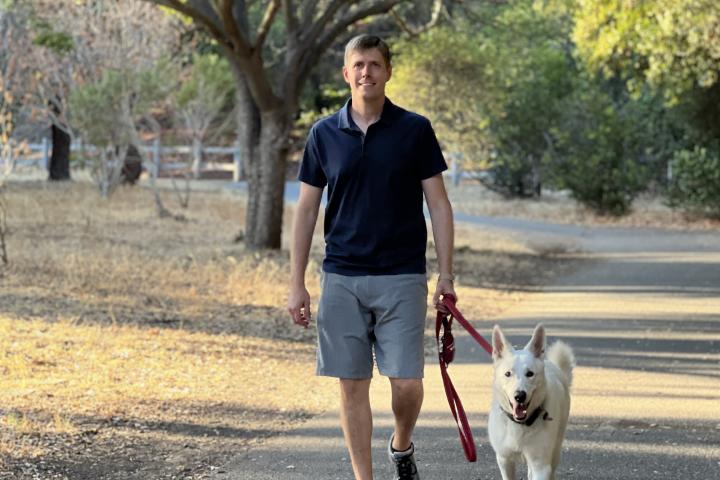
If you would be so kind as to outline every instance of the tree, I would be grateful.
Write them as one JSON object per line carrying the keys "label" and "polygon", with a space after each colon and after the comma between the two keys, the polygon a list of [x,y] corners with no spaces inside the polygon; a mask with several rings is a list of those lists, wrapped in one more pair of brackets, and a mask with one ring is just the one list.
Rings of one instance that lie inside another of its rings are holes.
{"label": "tree", "polygon": [[696,142],[707,144],[720,136],[720,111],[717,106],[720,95],[720,35],[717,30],[720,23],[720,11],[715,0],[648,0],[640,2],[608,2],[604,0],[584,0],[576,12],[576,26],[573,34],[581,58],[585,60],[591,69],[603,71],[607,77],[618,77],[625,81],[629,90],[638,96],[646,85],[663,93],[669,106],[678,106],[687,113],[684,120],[695,128]]}
{"label": "tree", "polygon": [[647,0],[639,2],[609,2],[605,0],[584,0],[577,12],[574,36],[580,54],[592,66],[612,74],[619,73],[630,82],[631,90],[638,87],[638,80],[647,80],[651,85],[665,89],[671,98],[676,98],[696,86],[709,88],[720,80],[720,36],[717,29],[720,22],[720,11],[715,0]]}
{"label": "tree", "polygon": [[5,266],[8,262],[6,239],[8,231],[7,224],[7,205],[4,197],[7,179],[13,171],[18,157],[24,151],[25,143],[15,138],[17,116],[21,109],[24,102],[24,91],[23,80],[27,77],[29,64],[23,61],[22,52],[28,52],[27,38],[23,34],[18,18],[5,9],[4,5],[0,2],[0,262]]}
{"label": "tree", "polygon": [[571,54],[572,48],[568,40],[570,25],[569,18],[561,12],[541,7],[531,0],[522,0],[509,5],[498,17],[487,39],[496,47],[497,53],[493,67],[496,72],[497,82],[503,84],[500,114],[492,117],[491,128],[496,147],[496,158],[494,162],[495,184],[510,195],[523,197],[541,195],[541,185],[546,182],[557,139],[551,132],[560,120],[562,100],[572,92],[573,80],[577,73]]}
{"label": "tree", "polygon": [[[259,2],[251,2],[243,0],[147,0],[180,12],[204,27],[217,42],[223,55],[228,59],[234,74],[237,90],[239,135],[243,158],[249,173],[249,191],[246,215],[245,240],[249,248],[280,248],[282,223],[284,187],[290,131],[299,112],[299,101],[302,90],[313,68],[332,43],[351,28],[370,17],[386,13],[402,4],[413,4],[408,0],[269,0]],[[277,38],[280,44],[271,46],[282,50],[277,64],[268,61],[271,47],[267,41],[269,37]],[[433,9],[433,21],[439,19],[440,7]],[[442,0],[432,0],[436,6],[442,5]],[[280,70],[279,74],[273,76],[273,70]]]}
{"label": "tree", "polygon": [[643,139],[635,125],[643,121],[643,117],[633,115],[640,112],[631,108],[631,101],[620,105],[595,78],[581,74],[577,79],[571,95],[564,99],[560,121],[551,131],[556,141],[553,163],[553,171],[557,185],[570,191],[573,197],[599,214],[620,216],[629,212],[634,199],[647,183],[645,168],[638,160],[643,149]]}
{"label": "tree", "polygon": [[[82,84],[74,89],[69,98],[70,102],[68,110],[72,113],[72,125],[89,141],[100,146],[99,158],[95,158],[94,173],[102,196],[109,196],[118,184],[127,153],[132,145],[149,166],[142,148],[141,128],[149,129],[156,138],[160,136],[160,126],[150,113],[153,107],[161,106],[175,86],[178,76],[170,57],[173,47],[178,53],[179,35],[182,30],[179,20],[154,6],[139,0],[127,0],[123,2],[109,1],[78,4],[76,24],[68,23],[69,30],[78,33],[73,51],[85,73]],[[157,190],[152,188],[160,217],[170,215],[162,204]],[[156,165],[151,168],[151,186],[155,187],[154,180],[158,169]],[[104,32],[100,36],[93,32]]]}
{"label": "tree", "polygon": [[175,115],[184,125],[184,134],[192,143],[192,163],[191,170],[193,177],[198,178],[202,159],[200,148],[212,123],[221,117],[223,109],[231,102],[234,91],[234,82],[227,61],[213,54],[203,55],[195,54],[186,79],[173,99],[175,106]]}
{"label": "tree", "polygon": [[[37,17],[34,11],[30,11],[28,20],[34,35],[33,42],[36,46],[31,53],[32,62],[43,66],[36,74],[31,91],[35,94],[38,109],[50,123],[52,152],[48,167],[49,175],[48,179],[52,181],[70,180],[70,158],[73,133],[69,122],[67,109],[65,103],[66,95],[72,88],[75,81],[74,74],[77,70],[67,60],[75,45],[72,36],[62,31],[57,31],[47,22]],[[34,8],[39,8],[42,2],[38,3]]]}
{"label": "tree", "polygon": [[388,84],[388,95],[396,102],[433,119],[433,126],[442,142],[444,150],[462,154],[463,163],[468,166],[487,166],[488,153],[491,146],[488,129],[489,113],[496,105],[497,91],[489,73],[488,65],[492,53],[480,36],[472,32],[471,26],[462,23],[459,28],[441,27],[433,29],[418,37],[405,39],[394,45],[394,68],[392,80]]}

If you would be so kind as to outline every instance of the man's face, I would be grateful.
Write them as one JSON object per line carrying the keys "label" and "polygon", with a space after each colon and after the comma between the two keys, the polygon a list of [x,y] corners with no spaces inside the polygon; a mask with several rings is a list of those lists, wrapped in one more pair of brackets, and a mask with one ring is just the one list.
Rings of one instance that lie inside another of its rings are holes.
{"label": "man's face", "polygon": [[350,86],[353,97],[359,96],[365,100],[374,100],[384,98],[385,90],[385,85],[390,78],[392,71],[392,67],[386,64],[384,57],[378,49],[374,48],[366,50],[355,50],[351,52],[347,59],[346,63],[343,67],[343,75],[345,80]]}

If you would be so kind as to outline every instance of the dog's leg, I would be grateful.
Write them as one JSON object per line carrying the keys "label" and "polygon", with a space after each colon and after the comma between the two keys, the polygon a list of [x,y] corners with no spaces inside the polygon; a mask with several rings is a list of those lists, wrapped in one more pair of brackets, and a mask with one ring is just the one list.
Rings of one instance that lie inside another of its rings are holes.
{"label": "dog's leg", "polygon": [[516,477],[515,474],[516,463],[514,458],[510,457],[505,457],[498,455],[496,457],[498,465],[500,469],[502,477],[502,480],[515,480]]}
{"label": "dog's leg", "polygon": [[536,463],[528,463],[528,474],[529,480],[553,480],[554,477],[551,465]]}

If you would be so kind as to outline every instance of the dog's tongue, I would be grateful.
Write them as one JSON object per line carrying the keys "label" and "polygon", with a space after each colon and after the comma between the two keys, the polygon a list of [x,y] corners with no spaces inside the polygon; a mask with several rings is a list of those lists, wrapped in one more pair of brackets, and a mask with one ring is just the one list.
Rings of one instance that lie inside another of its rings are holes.
{"label": "dog's tongue", "polygon": [[525,418],[527,414],[527,410],[524,406],[520,404],[516,404],[514,408],[514,416],[518,419],[523,419]]}

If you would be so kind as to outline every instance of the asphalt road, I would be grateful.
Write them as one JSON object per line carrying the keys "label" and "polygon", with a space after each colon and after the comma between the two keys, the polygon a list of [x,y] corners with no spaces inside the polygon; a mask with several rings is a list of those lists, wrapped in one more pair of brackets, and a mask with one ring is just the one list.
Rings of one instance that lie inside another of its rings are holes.
{"label": "asphalt road", "polygon": [[[588,253],[579,270],[558,279],[497,320],[515,345],[524,345],[537,321],[545,324],[550,342],[561,338],[573,347],[578,361],[573,389],[573,403],[559,479],[673,479],[720,480],[720,232],[691,233],[658,230],[596,229],[505,219],[459,216],[458,221],[514,232],[534,242],[572,243]],[[429,358],[426,369],[426,399],[415,437],[421,479],[474,480],[500,478],[486,432],[487,411],[490,403],[490,359],[468,336],[456,337],[458,354],[449,371],[468,411],[478,447],[478,462],[471,464],[465,461],[445,399],[435,358]],[[214,479],[296,480],[353,479],[335,410],[311,420],[289,434],[267,440],[214,472]],[[384,451],[392,424],[387,381],[379,376],[373,384],[375,479],[389,479],[393,476]],[[493,325],[482,322],[475,326],[488,335]]]}

